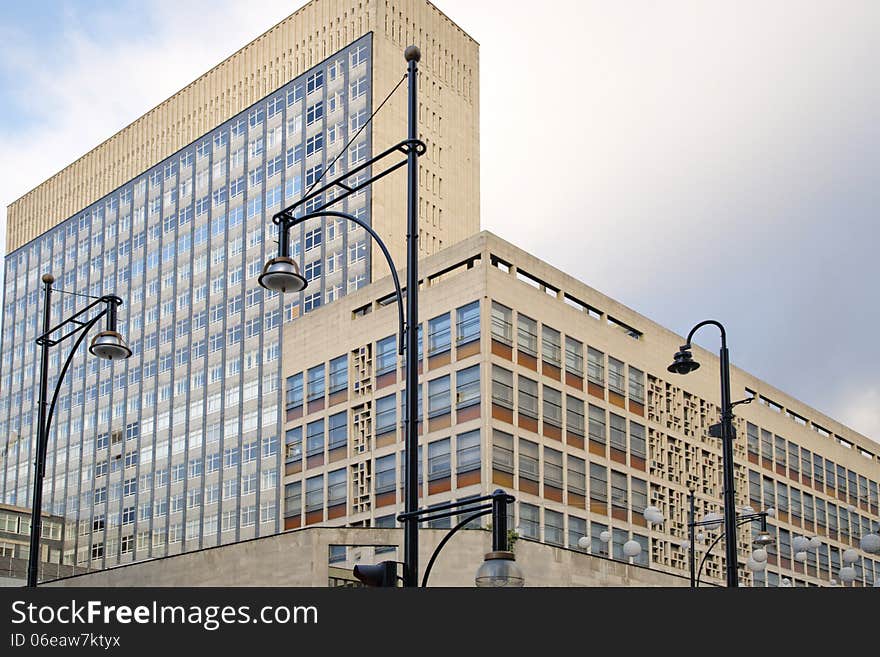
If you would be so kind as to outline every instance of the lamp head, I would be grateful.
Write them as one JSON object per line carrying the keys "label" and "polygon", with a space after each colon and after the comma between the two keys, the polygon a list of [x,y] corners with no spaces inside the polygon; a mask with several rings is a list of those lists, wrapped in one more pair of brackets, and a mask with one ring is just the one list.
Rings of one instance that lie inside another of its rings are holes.
{"label": "lamp head", "polygon": [[687,374],[699,368],[699,363],[693,360],[690,343],[681,346],[679,351],[675,354],[673,363],[668,366],[667,370],[672,373],[676,373],[682,375]]}
{"label": "lamp head", "polygon": [[494,551],[486,554],[483,562],[476,573],[475,582],[477,587],[508,587],[512,588],[524,586],[524,577],[522,572],[516,564],[513,552],[507,551]]}
{"label": "lamp head", "polygon": [[397,563],[393,561],[384,561],[378,564],[360,565],[355,565],[353,569],[353,573],[355,577],[369,587],[395,587],[397,582]]}
{"label": "lamp head", "polygon": [[105,330],[96,335],[92,340],[90,344],[89,350],[93,355],[106,360],[120,360],[129,358],[132,354],[131,350],[126,344],[121,334],[115,331],[109,330]]}
{"label": "lamp head", "polygon": [[775,541],[771,534],[765,530],[761,530],[757,535],[753,541],[754,545],[759,548],[763,548],[774,543]]}
{"label": "lamp head", "polygon": [[291,292],[298,292],[306,288],[308,282],[300,273],[298,266],[291,258],[284,256],[278,256],[267,261],[257,282],[264,288],[271,291],[278,291],[282,293]]}

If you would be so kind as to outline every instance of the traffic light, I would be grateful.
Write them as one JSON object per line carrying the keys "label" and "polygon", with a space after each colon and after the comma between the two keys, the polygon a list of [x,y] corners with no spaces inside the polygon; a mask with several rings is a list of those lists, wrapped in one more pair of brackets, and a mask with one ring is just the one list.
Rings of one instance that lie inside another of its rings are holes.
{"label": "traffic light", "polygon": [[395,587],[397,584],[397,563],[393,561],[384,561],[378,564],[362,565],[354,565],[353,572],[355,577],[369,587]]}

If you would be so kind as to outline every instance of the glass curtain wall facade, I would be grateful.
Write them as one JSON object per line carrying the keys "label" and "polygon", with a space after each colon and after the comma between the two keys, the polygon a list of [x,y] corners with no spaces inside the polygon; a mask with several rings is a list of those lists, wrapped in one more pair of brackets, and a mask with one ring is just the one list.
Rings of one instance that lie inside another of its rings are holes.
{"label": "glass curtain wall facade", "polygon": [[[278,252],[272,214],[302,197],[323,174],[326,181],[367,160],[372,149],[368,119],[372,105],[371,37],[369,33],[61,224],[10,254],[6,259],[2,356],[0,360],[0,491],[5,504],[31,505],[40,364],[35,342],[43,312],[41,274],[51,271],[60,290],[92,295],[115,294],[121,297],[120,328],[135,354],[127,361],[99,361],[81,348],[62,384],[50,431],[43,509],[65,519],[64,562],[97,568],[274,533],[280,530],[281,325],[368,283],[370,275],[368,237],[361,227],[330,219],[311,220],[291,233],[292,252],[311,284],[298,300],[269,293],[256,284],[264,261]],[[84,298],[56,292],[51,305],[53,326],[88,303]],[[333,206],[370,222],[370,194],[366,190]],[[50,349],[50,396],[72,342]]]}

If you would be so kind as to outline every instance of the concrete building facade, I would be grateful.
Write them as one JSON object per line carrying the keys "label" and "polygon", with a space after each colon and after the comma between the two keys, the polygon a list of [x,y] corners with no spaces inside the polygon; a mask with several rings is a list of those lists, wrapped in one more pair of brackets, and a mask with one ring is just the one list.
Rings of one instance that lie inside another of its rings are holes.
{"label": "concrete building facade", "polygon": [[[82,349],[61,386],[50,435],[43,508],[66,521],[63,562],[96,569],[274,533],[280,530],[281,325],[367,284],[372,279],[372,246],[364,229],[335,220],[311,220],[292,235],[293,254],[311,283],[309,293],[294,299],[264,292],[256,283],[263,263],[277,252],[272,214],[294,203],[319,181],[339,176],[406,138],[405,84],[376,112],[406,71],[403,51],[411,43],[421,46],[419,133],[428,150],[420,159],[421,253],[427,254],[477,231],[479,226],[478,45],[427,1],[314,0],[123,130],[9,206],[0,383],[0,501],[27,508],[32,496],[39,358],[34,342],[42,309],[41,274],[51,271],[60,289],[79,294],[121,296],[120,327],[135,354],[127,362],[98,362]],[[383,236],[395,256],[403,258],[406,190],[402,172],[332,206],[360,217]],[[79,296],[55,293],[51,311],[55,324],[85,304]],[[65,360],[68,343],[53,349],[50,362],[50,395]],[[317,202],[334,200],[329,192]]]}
{"label": "concrete building facade", "polygon": [[[665,369],[684,339],[486,231],[426,260],[421,267],[420,314],[420,505],[425,506],[486,494],[500,486],[517,497],[510,523],[523,537],[578,551],[580,538],[586,537],[590,553],[624,561],[623,543],[635,539],[643,549],[633,562],[679,576],[688,574],[688,490],[696,491],[696,518],[722,510],[721,441],[708,436],[708,427],[719,420],[719,365],[717,356],[696,347],[695,357],[704,367],[684,378]],[[396,343],[397,315],[389,276],[285,329],[284,522],[287,529],[311,525],[392,527],[402,509],[404,377]],[[838,577],[844,549],[859,547],[859,538],[878,525],[879,448],[874,442],[734,366],[731,373],[734,398],[754,397],[754,403],[736,408],[735,472],[738,509],[776,510],[768,525],[775,538],[764,573],[740,569],[741,584],[777,586],[785,577],[797,584],[826,585]],[[880,577],[880,557],[860,552],[855,585],[871,584]],[[720,584],[724,577],[724,550],[719,545],[707,557],[701,580]],[[744,567],[758,524],[739,529],[738,546]],[[796,557],[791,545],[796,536],[819,537],[822,546]],[[661,526],[647,523],[642,513],[647,505],[659,506],[666,520]],[[717,533],[709,532],[695,546],[700,561]]]}

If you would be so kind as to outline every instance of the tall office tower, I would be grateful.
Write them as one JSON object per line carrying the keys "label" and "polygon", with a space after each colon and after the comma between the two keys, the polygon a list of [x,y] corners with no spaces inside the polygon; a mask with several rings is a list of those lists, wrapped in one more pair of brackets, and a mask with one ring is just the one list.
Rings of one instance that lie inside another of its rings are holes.
{"label": "tall office tower", "polygon": [[[62,382],[50,433],[43,501],[45,511],[65,519],[64,562],[98,568],[279,532],[281,324],[370,282],[374,259],[384,272],[386,262],[373,256],[364,229],[335,220],[310,221],[292,235],[292,250],[310,284],[306,294],[294,299],[266,293],[256,283],[263,262],[277,252],[272,214],[298,200],[319,179],[339,176],[407,137],[405,82],[369,123],[369,118],[407,71],[402,52],[410,43],[421,46],[419,132],[428,149],[420,161],[420,246],[424,255],[476,232],[479,224],[478,45],[427,1],[314,0],[93,150],[9,206],[0,387],[0,499],[7,504],[30,506],[34,476],[39,360],[35,344],[42,313],[41,274],[52,272],[60,289],[90,295],[115,294],[123,299],[119,323],[135,354],[127,362],[100,362],[81,350]],[[400,172],[340,201],[336,207],[368,221],[387,242],[394,258],[404,263],[406,183]],[[52,299],[53,324],[87,303],[82,297],[58,293]],[[50,394],[58,378],[69,342],[51,349]]]}

